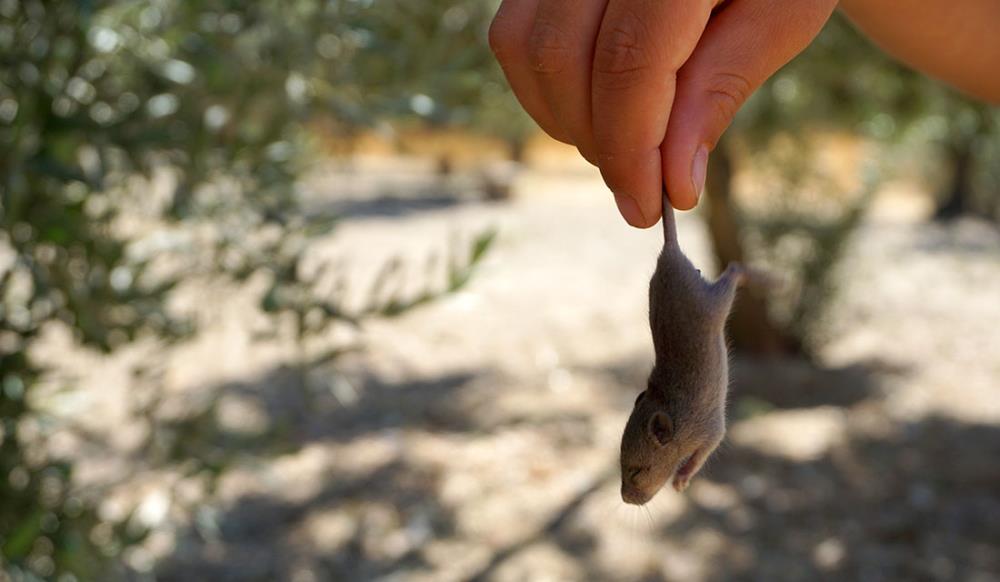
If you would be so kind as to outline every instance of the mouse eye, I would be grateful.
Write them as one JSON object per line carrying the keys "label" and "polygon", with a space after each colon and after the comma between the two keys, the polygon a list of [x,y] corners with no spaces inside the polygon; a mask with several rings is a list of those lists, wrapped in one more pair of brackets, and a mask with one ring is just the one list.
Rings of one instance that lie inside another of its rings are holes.
{"label": "mouse eye", "polygon": [[636,399],[634,403],[634,406],[638,405],[640,401],[644,398],[645,394],[645,391],[641,392],[640,392]]}

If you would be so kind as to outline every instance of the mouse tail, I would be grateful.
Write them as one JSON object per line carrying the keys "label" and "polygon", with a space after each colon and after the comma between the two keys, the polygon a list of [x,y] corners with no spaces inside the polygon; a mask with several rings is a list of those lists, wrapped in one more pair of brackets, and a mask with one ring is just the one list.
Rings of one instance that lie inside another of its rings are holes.
{"label": "mouse tail", "polygon": [[678,247],[678,242],[674,210],[671,204],[665,188],[662,190],[662,219],[664,234],[664,242],[665,246],[669,246]]}

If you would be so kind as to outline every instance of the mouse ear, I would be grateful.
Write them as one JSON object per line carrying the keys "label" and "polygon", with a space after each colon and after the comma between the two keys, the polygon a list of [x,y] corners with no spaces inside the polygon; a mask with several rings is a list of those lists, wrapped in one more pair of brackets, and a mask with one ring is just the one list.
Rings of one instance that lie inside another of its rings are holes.
{"label": "mouse ear", "polygon": [[669,415],[661,411],[656,411],[649,420],[648,429],[649,433],[652,439],[661,446],[665,446],[671,439],[673,435],[673,425],[672,420]]}

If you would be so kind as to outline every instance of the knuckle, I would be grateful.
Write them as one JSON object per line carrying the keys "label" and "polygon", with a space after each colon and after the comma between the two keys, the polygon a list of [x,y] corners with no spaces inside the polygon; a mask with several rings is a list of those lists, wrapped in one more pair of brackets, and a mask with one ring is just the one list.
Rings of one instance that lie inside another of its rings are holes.
{"label": "knuckle", "polygon": [[707,81],[705,86],[707,95],[711,105],[721,119],[731,120],[749,97],[753,89],[751,82],[745,77],[739,74],[731,73],[719,73],[714,75]]}
{"label": "knuckle", "polygon": [[604,89],[627,89],[639,84],[645,76],[652,63],[651,52],[646,41],[647,35],[643,24],[639,18],[632,14],[628,14],[601,31],[595,49],[593,79],[595,86]]}
{"label": "knuckle", "polygon": [[567,35],[558,27],[550,22],[540,21],[535,25],[528,43],[528,52],[531,66],[534,71],[540,73],[557,73],[566,68],[572,58]]}

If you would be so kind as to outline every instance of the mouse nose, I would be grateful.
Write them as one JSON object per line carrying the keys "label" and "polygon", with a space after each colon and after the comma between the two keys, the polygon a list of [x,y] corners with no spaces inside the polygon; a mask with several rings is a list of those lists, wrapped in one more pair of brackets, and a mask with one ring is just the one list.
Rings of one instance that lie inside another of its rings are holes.
{"label": "mouse nose", "polygon": [[644,505],[649,500],[649,496],[640,489],[629,483],[623,481],[621,489],[621,496],[623,501],[628,504],[635,505]]}
{"label": "mouse nose", "polygon": [[633,505],[644,505],[652,496],[646,493],[640,483],[640,477],[647,468],[641,466],[637,467],[633,467],[627,468],[623,467],[622,474],[621,496],[624,502]]}

